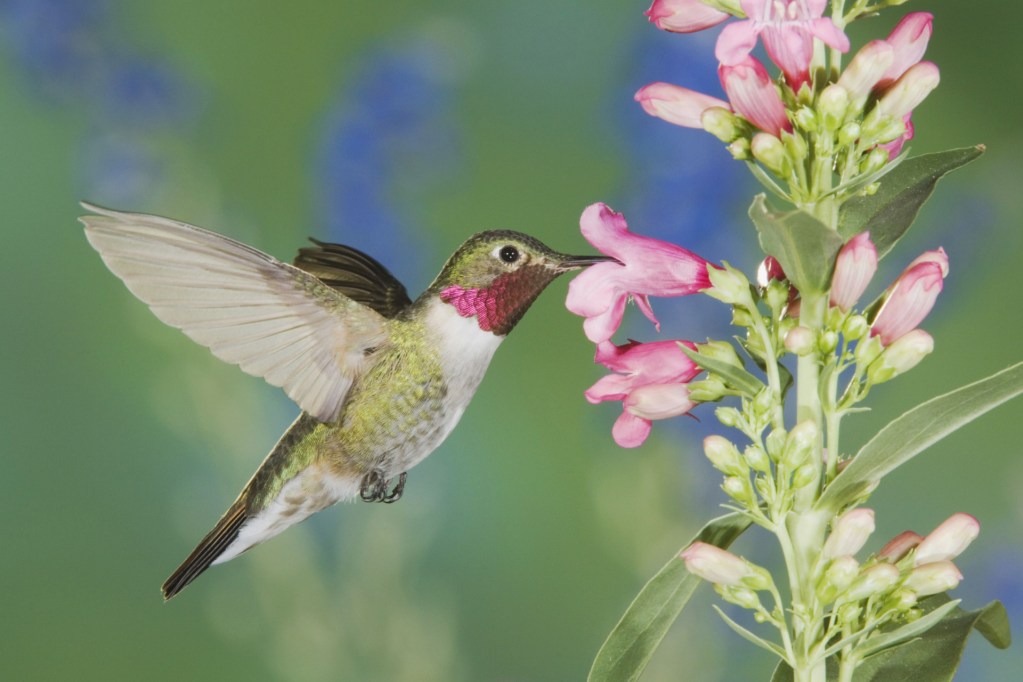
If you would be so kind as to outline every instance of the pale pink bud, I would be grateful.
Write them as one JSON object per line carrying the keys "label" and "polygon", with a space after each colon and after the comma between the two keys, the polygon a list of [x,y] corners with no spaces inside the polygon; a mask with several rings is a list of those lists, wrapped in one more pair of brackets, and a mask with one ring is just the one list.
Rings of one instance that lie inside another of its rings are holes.
{"label": "pale pink bud", "polygon": [[885,41],[893,48],[893,61],[886,70],[878,84],[881,88],[886,87],[899,78],[912,66],[918,63],[925,52],[932,30],[933,15],[925,12],[915,12],[907,15],[902,19]]}
{"label": "pale pink bud", "polygon": [[691,33],[715,26],[727,19],[731,15],[703,4],[700,0],[654,0],[653,4],[644,14],[660,29],[673,32],[684,33]]}
{"label": "pale pink bud", "polygon": [[792,127],[786,115],[786,109],[774,83],[762,63],[748,55],[737,64],[731,65],[722,64],[719,68],[719,74],[722,85],[734,109],[755,126],[779,138],[782,132],[792,132]]}
{"label": "pale pink bud", "polygon": [[741,586],[756,590],[766,589],[771,583],[764,570],[725,550],[703,542],[695,542],[680,553],[680,557],[684,560],[687,570],[695,575],[712,583],[734,587]]}
{"label": "pale pink bud", "polygon": [[877,104],[877,110],[880,115],[896,119],[900,119],[914,110],[939,84],[940,76],[938,67],[931,62],[919,62],[907,70],[884,95]]}
{"label": "pale pink bud", "polygon": [[837,83],[848,91],[851,101],[862,103],[886,73],[892,64],[895,56],[895,51],[891,45],[884,41],[876,40],[868,43],[856,53],[841,75]]}
{"label": "pale pink bud", "polygon": [[923,538],[918,534],[913,531],[907,530],[896,536],[883,547],[877,555],[879,559],[891,562],[897,562],[903,558],[907,553],[918,545]]}
{"label": "pale pink bud", "polygon": [[862,232],[851,239],[844,245],[837,257],[830,296],[831,304],[846,312],[854,306],[867,287],[877,268],[877,251],[870,238],[869,232]]}
{"label": "pale pink bud", "polygon": [[900,570],[893,565],[886,563],[879,563],[866,568],[848,591],[842,597],[843,601],[855,602],[872,596],[881,594],[887,591],[897,583],[900,577]]}
{"label": "pale pink bud", "polygon": [[871,335],[880,337],[882,344],[886,346],[917,327],[932,309],[943,286],[943,279],[948,271],[948,260],[943,250],[939,249],[927,253],[920,257],[903,272],[889,290],[886,298],[872,325]]}
{"label": "pale pink bud", "polygon": [[731,107],[723,100],[676,85],[660,82],[656,82],[643,87],[633,96],[648,114],[680,126],[694,128],[703,128],[701,117],[704,111],[713,107],[721,107],[730,111]]}
{"label": "pale pink bud", "polygon": [[956,587],[961,581],[963,576],[956,566],[950,561],[945,560],[924,564],[915,568],[906,579],[904,586],[916,593],[918,597],[922,597],[947,591]]}
{"label": "pale pink bud", "polygon": [[790,352],[798,356],[802,356],[811,352],[814,348],[814,332],[810,329],[801,325],[797,325],[787,332],[784,339],[784,347]]}
{"label": "pale pink bud", "polygon": [[930,533],[918,546],[913,560],[917,566],[934,562],[945,561],[956,557],[963,552],[978,535],[980,528],[978,520],[969,514],[957,513],[947,519]]}
{"label": "pale pink bud", "polygon": [[934,348],[934,340],[927,332],[921,329],[915,329],[905,334],[888,346],[881,357],[885,368],[892,371],[894,376],[908,371],[917,365],[921,360],[932,352]]}
{"label": "pale pink bud", "polygon": [[626,397],[623,403],[624,409],[633,415],[642,419],[655,420],[664,419],[685,414],[693,408],[696,404],[690,399],[688,387],[683,384],[654,384],[636,388]]}
{"label": "pale pink bud", "polygon": [[863,546],[875,528],[874,513],[872,509],[858,508],[847,512],[837,519],[833,525],[831,533],[825,543],[822,553],[823,559],[833,559],[840,556],[855,555]]}

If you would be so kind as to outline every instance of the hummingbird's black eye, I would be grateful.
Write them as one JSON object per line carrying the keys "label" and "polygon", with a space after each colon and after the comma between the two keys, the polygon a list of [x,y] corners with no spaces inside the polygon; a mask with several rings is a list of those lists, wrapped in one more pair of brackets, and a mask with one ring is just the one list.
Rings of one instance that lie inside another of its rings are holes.
{"label": "hummingbird's black eye", "polygon": [[515,246],[507,245],[500,249],[499,256],[502,261],[506,263],[513,263],[518,260],[520,255],[518,250]]}

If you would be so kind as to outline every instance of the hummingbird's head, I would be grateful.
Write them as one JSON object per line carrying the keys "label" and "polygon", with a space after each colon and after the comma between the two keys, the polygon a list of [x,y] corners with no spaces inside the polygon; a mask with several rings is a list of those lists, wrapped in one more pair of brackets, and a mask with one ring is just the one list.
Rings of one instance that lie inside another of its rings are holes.
{"label": "hummingbird's head", "polygon": [[504,230],[480,232],[466,241],[449,259],[429,290],[436,293],[442,301],[451,305],[464,317],[475,317],[480,329],[504,336],[510,331],[545,287],[562,273],[583,268],[595,263],[614,259],[607,256],[571,256],[554,251],[538,240],[523,233]]}

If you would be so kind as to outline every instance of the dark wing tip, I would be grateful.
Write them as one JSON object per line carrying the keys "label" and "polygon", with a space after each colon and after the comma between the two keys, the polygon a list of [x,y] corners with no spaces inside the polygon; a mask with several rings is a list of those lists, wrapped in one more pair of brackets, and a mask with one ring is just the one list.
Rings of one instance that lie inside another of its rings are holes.
{"label": "dark wing tip", "polygon": [[238,499],[225,513],[215,526],[199,543],[191,553],[163,584],[161,589],[165,602],[175,596],[206,570],[227,548],[238,536],[240,527],[248,518],[244,502]]}

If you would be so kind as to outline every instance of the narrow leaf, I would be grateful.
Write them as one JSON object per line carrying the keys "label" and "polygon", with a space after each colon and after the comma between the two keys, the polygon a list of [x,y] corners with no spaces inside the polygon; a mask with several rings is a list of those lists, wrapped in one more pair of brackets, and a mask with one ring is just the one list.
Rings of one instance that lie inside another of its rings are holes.
{"label": "narrow leaf", "polygon": [[764,384],[753,375],[743,369],[692,350],[686,346],[680,344],[681,350],[701,368],[717,375],[729,385],[754,397],[764,388]]}
{"label": "narrow leaf", "polygon": [[729,617],[722,609],[715,605],[712,606],[718,614],[733,631],[748,641],[774,654],[780,658],[785,658],[786,654],[784,650],[778,645],[764,639],[752,632]]}
{"label": "narrow leaf", "polygon": [[[701,579],[688,572],[683,561],[675,556],[647,583],[627,609],[598,652],[587,679],[591,682],[626,682],[638,679],[659,644],[695,590]],[[744,514],[732,513],[711,520],[688,544],[699,540],[725,549],[752,524]]]}
{"label": "narrow leaf", "polygon": [[854,197],[843,203],[839,218],[839,233],[846,240],[868,229],[880,258],[887,254],[909,229],[922,206],[931,195],[938,180],[948,173],[972,161],[981,155],[985,149],[983,145],[918,156],[906,160],[884,177],[876,193],[870,196]]}
{"label": "narrow leaf", "polygon": [[790,282],[804,295],[815,292],[820,293],[828,290],[836,255],[844,242],[840,235],[809,214],[799,210],[788,212],[779,212],[768,206],[764,194],[756,196],[749,210],[749,214],[758,231],[760,245],[765,252],[778,260]]}
{"label": "narrow leaf", "polygon": [[[998,602],[993,602],[975,611],[966,611],[956,608],[918,638],[881,651],[864,659],[856,671],[854,678],[855,682],[898,682],[914,679],[942,682],[951,681],[959,664],[968,638],[972,630],[976,629],[983,634],[998,632],[993,643],[1003,649],[1009,645],[1008,622],[1004,607]],[[936,595],[922,602],[925,611],[944,609],[948,602],[948,596]]]}
{"label": "narrow leaf", "polygon": [[952,600],[938,607],[916,620],[892,630],[880,633],[872,637],[859,647],[862,656],[866,657],[877,652],[894,646],[926,632],[949,613],[958,606],[961,600]]}
{"label": "narrow leaf", "polygon": [[928,447],[986,412],[1011,399],[1023,392],[1023,361],[991,376],[920,404],[889,423],[864,446],[846,468],[827,488],[816,504],[816,509],[833,514],[859,497],[884,476]]}

